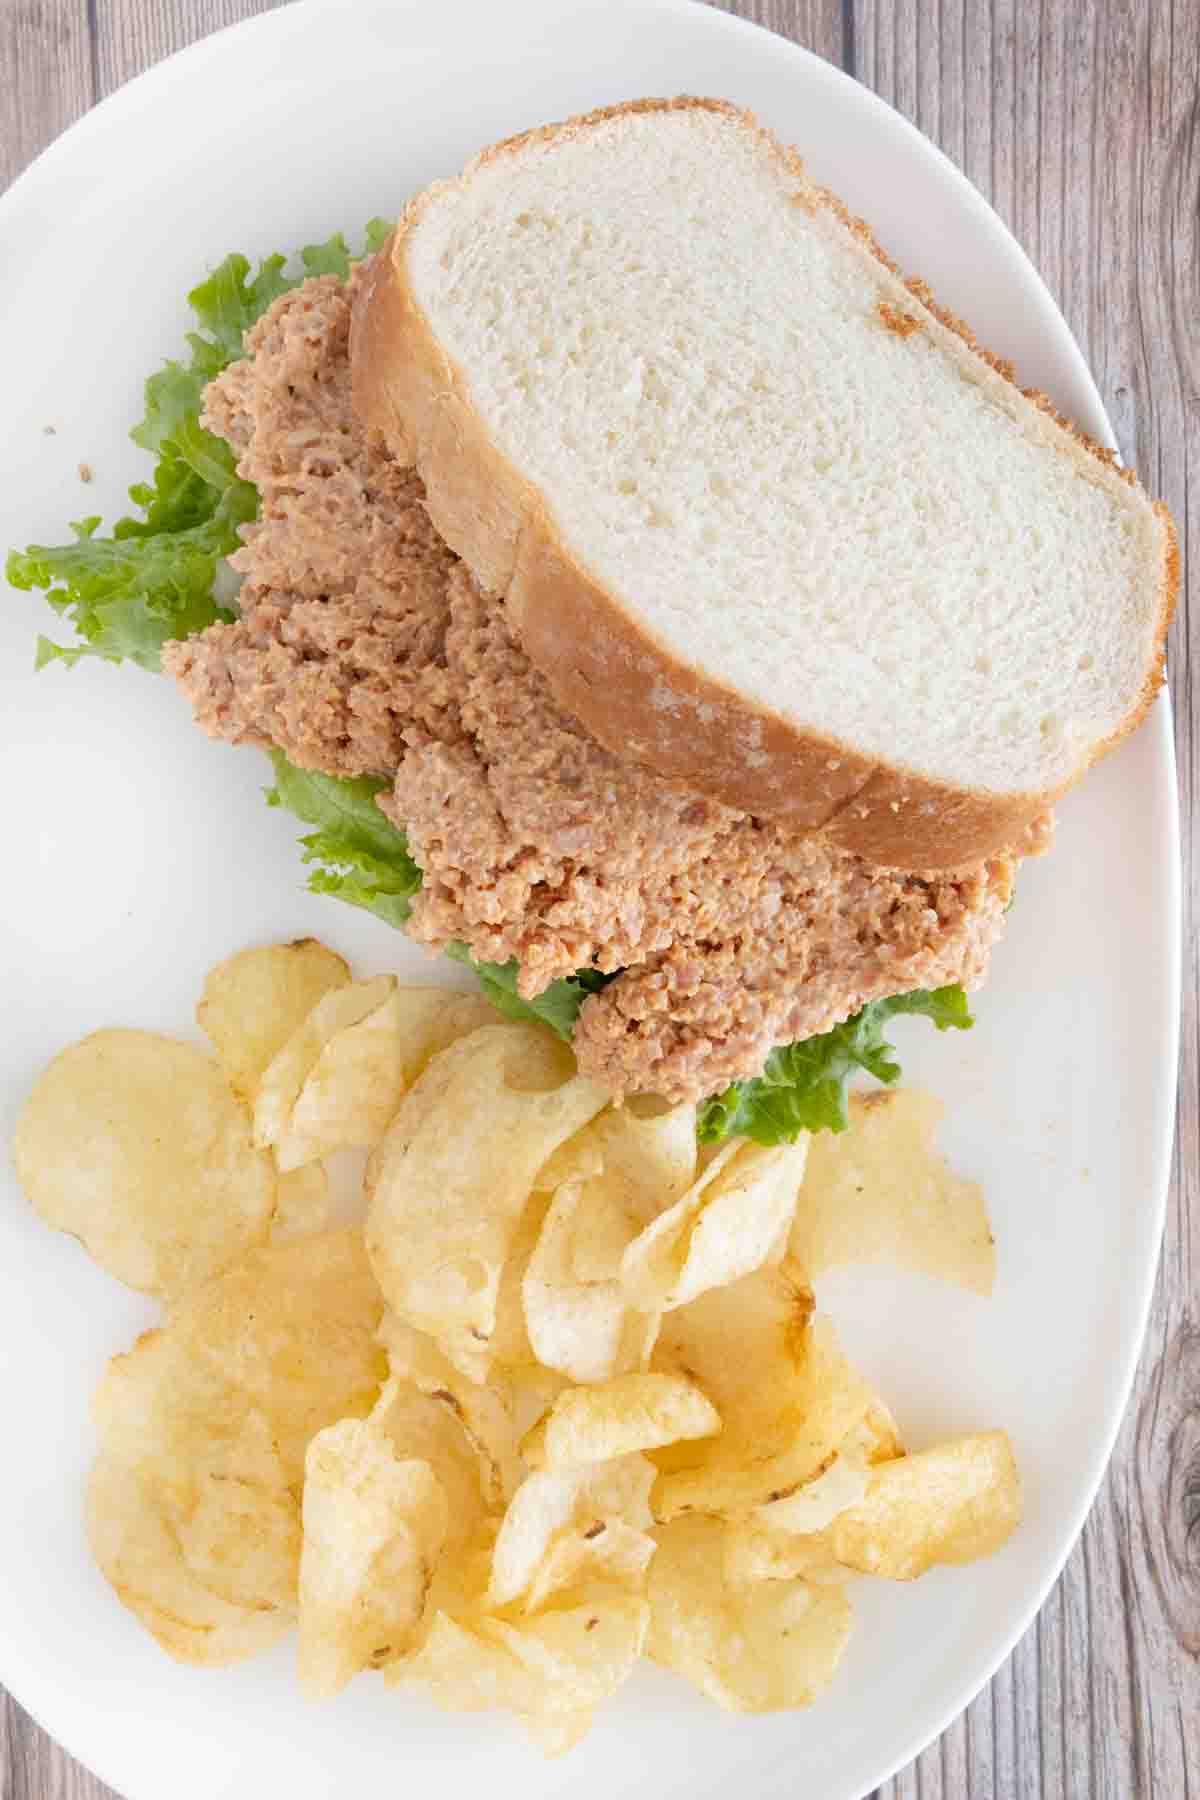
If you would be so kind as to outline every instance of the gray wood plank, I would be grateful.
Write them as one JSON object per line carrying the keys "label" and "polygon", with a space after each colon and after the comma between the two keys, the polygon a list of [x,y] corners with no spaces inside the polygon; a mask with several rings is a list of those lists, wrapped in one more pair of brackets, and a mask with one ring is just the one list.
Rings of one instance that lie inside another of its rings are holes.
{"label": "gray wood plank", "polygon": [[[1200,0],[811,0],[721,0],[722,4],[847,65],[939,142],[997,207],[1040,268],[1091,362],[1124,452],[1173,508],[1184,549],[1200,539],[1200,491],[1188,463],[1200,460],[1200,126]],[[1200,1013],[1194,951],[1185,970],[1181,1105],[1170,1222],[1145,1355],[1111,1470],[1080,1544],[1038,1621],[985,1693],[917,1762],[879,1790],[879,1800],[1172,1800],[1200,1791],[1200,1325],[1194,1298],[1200,1253]],[[0,0],[0,183],[4,183],[89,104],[172,50],[279,0],[96,0],[91,34],[86,0]],[[110,1800],[109,1791],[70,1761],[10,1699],[0,1704],[0,1795],[5,1800]],[[1197,595],[1190,577],[1170,643],[1184,816],[1196,797],[1200,748],[1193,728]],[[1188,855],[1186,943],[1193,947],[1199,922],[1196,860]]]}
{"label": "gray wood plank", "polygon": [[792,40],[839,66],[845,66],[845,30],[848,14],[842,0],[709,0],[716,8],[742,17]]}
{"label": "gray wood plank", "polygon": [[287,0],[94,0],[97,74],[99,93],[103,96],[167,56],[210,33],[285,4]]}
{"label": "gray wood plank", "polygon": [[87,0],[2,0],[0,7],[0,191],[6,188],[36,155],[95,102],[97,97],[92,63]]}
{"label": "gray wood plank", "polygon": [[7,1695],[0,1691],[0,1800],[121,1800],[112,1791],[70,1757]]}
{"label": "gray wood plank", "polygon": [[[1200,445],[1200,370],[1195,323],[1200,316],[1200,134],[1197,129],[1200,15],[1196,0],[1027,5],[1024,0],[855,0],[856,73],[937,140],[993,203],[1038,264],[1092,366],[1125,456],[1173,509],[1185,553],[1200,503],[1189,467]],[[1200,1569],[1195,1546],[1200,1507],[1200,1332],[1194,1307],[1200,1222],[1198,1168],[1197,864],[1189,845],[1181,1098],[1170,1217],[1151,1324],[1133,1398],[1108,1479],[1055,1594],[1006,1670],[914,1767],[879,1790],[878,1800],[1004,1800],[1011,1795],[1073,1800],[1175,1800],[1200,1786]],[[1194,571],[1182,595],[1170,647],[1183,810],[1191,818],[1197,779],[1194,674],[1200,629]]]}

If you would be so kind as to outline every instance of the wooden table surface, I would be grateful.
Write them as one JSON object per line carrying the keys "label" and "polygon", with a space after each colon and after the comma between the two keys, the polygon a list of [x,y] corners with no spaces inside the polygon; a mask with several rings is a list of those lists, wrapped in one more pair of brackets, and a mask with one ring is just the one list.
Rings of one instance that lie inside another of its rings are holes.
{"label": "wooden table surface", "polygon": [[[1185,556],[1185,583],[1170,645],[1183,818],[1191,817],[1198,749],[1192,655],[1200,656],[1200,586],[1187,558],[1190,524],[1200,525],[1200,0],[736,0],[730,7],[838,63],[908,116],[962,168],[1016,233],[1056,297],[1094,372],[1125,456],[1173,510]],[[1154,1308],[1131,1404],[1110,1470],[1080,1541],[1037,1621],[986,1691],[918,1761],[878,1791],[878,1800],[1181,1800],[1200,1794],[1200,1180],[1195,860],[1185,836],[1185,945],[1181,1095],[1170,1210]],[[262,0],[0,0],[0,188],[79,114],[150,64],[209,31],[269,8]],[[74,1763],[0,1689],[0,1800],[104,1800],[111,1792]]]}

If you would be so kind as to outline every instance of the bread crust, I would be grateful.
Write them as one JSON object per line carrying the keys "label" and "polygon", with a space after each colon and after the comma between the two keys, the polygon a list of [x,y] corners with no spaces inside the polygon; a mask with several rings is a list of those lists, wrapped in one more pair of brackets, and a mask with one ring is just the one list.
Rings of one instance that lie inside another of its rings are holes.
{"label": "bread crust", "polygon": [[[1157,635],[1140,694],[1121,725],[1054,789],[1017,793],[958,788],[897,765],[886,765],[837,740],[798,728],[711,675],[687,666],[590,575],[560,539],[543,497],[498,450],[470,402],[466,375],[442,349],[406,278],[404,246],[432,201],[488,164],[535,144],[579,136],[606,119],[626,114],[696,108],[723,114],[759,135],[795,179],[799,204],[833,211],[863,250],[899,283],[899,274],[868,228],[833,195],[804,179],[800,158],[746,113],[723,101],[685,96],[629,102],[525,133],[483,150],[456,181],[436,184],[410,202],[363,289],[354,315],[351,342],[355,406],[365,423],[381,432],[395,455],[418,466],[434,525],[488,591],[503,595],[522,645],[561,703],[607,748],[745,811],[823,833],[837,844],[884,866],[932,871],[964,868],[1015,845],[1028,825],[1141,722],[1162,682],[1165,640],[1179,583],[1179,553],[1171,516],[1160,502],[1153,509],[1162,526],[1163,561]],[[979,346],[965,324],[937,305],[925,283],[915,278],[897,288],[905,305],[880,304],[881,328],[907,333],[922,328],[953,334],[964,354],[981,364],[982,379],[1015,385],[1012,367]],[[1120,479],[1141,493],[1133,472],[1119,468],[1114,454],[1059,417],[1043,393],[1016,389],[1071,440],[1066,452],[1094,457],[1108,480]]]}

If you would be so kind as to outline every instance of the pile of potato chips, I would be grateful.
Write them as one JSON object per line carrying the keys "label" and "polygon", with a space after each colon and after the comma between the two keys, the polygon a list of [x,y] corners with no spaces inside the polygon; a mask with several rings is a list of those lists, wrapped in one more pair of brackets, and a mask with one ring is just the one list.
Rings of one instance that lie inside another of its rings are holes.
{"label": "pile of potato chips", "polygon": [[[901,1089],[854,1100],[849,1132],[769,1149],[741,1139],[699,1150],[693,1108],[637,1098],[618,1108],[577,1072],[569,1049],[539,1026],[503,1022],[476,996],[353,979],[339,956],[309,940],[243,952],[210,972],[196,1016],[218,1055],[144,1031],[104,1030],[61,1053],[33,1089],[14,1136],[17,1171],[32,1205],[118,1278],[163,1299],[165,1321],[108,1366],[94,1403],[100,1445],[87,1496],[90,1544],[115,1592],[175,1658],[204,1665],[231,1664],[298,1628],[300,1681],[313,1697],[330,1696],[367,1668],[455,1710],[510,1709],[548,1754],[570,1748],[644,1653],[686,1676],[724,1708],[751,1713],[807,1705],[830,1682],[851,1628],[849,1581],[861,1572],[901,1580],[997,1549],[1020,1520],[1020,1487],[1007,1437],[992,1431],[907,1456],[887,1407],[843,1356],[830,1321],[815,1312],[810,1280],[840,1262],[889,1261],[989,1292],[994,1252],[979,1188],[956,1177],[932,1149],[937,1102]],[[366,1148],[365,1223],[333,1228],[324,1156]]]}

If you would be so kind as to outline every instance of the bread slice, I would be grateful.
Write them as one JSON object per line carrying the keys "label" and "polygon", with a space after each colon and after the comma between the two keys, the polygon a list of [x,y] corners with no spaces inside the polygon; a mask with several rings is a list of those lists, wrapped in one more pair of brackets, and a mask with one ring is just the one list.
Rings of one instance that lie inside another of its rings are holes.
{"label": "bread slice", "polygon": [[1073,430],[914,282],[905,283],[870,235],[752,116],[718,100],[641,100],[537,130],[481,153],[458,179],[434,185],[409,205],[361,296],[352,339],[356,407],[422,475],[434,524],[487,589],[503,595],[526,650],[564,704],[605,746],[751,812],[815,829],[880,864],[926,869],[961,867],[1019,841],[1023,828],[1141,720],[1162,678],[1163,643],[1177,585],[1178,557],[1171,521],[1108,452]]}

